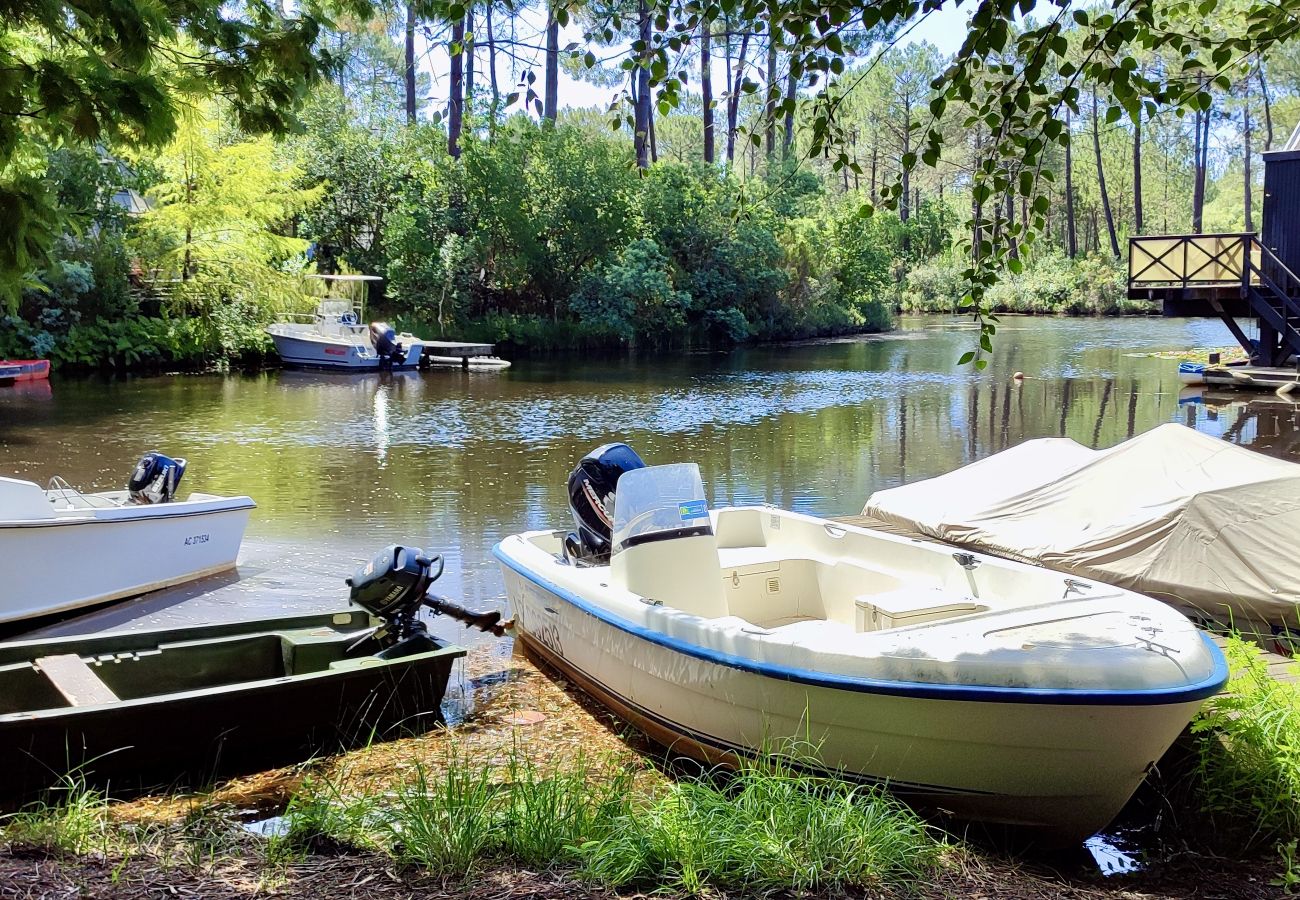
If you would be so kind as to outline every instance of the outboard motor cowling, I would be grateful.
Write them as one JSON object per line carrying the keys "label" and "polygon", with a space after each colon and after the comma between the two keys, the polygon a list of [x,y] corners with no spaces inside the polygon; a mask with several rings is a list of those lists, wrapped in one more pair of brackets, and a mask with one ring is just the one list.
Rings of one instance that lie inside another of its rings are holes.
{"label": "outboard motor cowling", "polygon": [[608,561],[611,550],[615,498],[617,483],[622,474],[628,471],[646,467],[644,462],[626,443],[610,443],[597,448],[582,458],[568,479],[569,502],[576,530],[565,539],[565,551],[570,558],[586,563],[602,564]]}
{"label": "outboard motor cowling", "polygon": [[417,618],[421,608],[427,608],[438,614],[445,614],[471,626],[502,637],[513,625],[513,621],[503,623],[499,611],[472,612],[445,598],[427,594],[428,589],[443,573],[443,561],[440,555],[426,556],[421,549],[393,545],[386,548],[345,582],[351,587],[350,600],[384,623],[376,633],[375,638],[384,648],[377,656],[384,658],[398,658],[436,649],[440,646],[427,632],[426,626]]}
{"label": "outboard motor cowling", "polygon": [[405,354],[403,346],[398,342],[396,332],[387,322],[372,322],[369,326],[369,336],[377,354],[382,357],[394,362],[400,362]]}
{"label": "outboard motor cowling", "polygon": [[173,500],[179,483],[185,471],[187,463],[184,458],[171,458],[156,451],[151,451],[143,456],[135,466],[128,483],[128,489],[131,500],[139,504],[152,504],[169,502]]}

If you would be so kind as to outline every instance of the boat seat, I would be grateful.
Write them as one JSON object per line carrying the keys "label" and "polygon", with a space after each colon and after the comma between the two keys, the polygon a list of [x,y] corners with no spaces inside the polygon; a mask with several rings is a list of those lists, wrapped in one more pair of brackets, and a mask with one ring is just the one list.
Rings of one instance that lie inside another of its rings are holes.
{"label": "boat seat", "polygon": [[119,698],[77,654],[60,654],[36,659],[34,663],[72,707],[118,702]]}

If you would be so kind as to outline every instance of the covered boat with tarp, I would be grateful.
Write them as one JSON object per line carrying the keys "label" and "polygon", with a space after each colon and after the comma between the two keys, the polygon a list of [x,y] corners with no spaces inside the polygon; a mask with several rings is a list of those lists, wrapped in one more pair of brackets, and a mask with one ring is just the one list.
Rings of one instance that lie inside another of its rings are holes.
{"label": "covered boat with tarp", "polygon": [[1105,581],[1164,600],[1209,625],[1231,625],[1262,636],[1296,629],[1300,597],[1300,564],[1291,548],[1300,529],[1300,465],[1271,458],[1176,424],[1167,424],[1106,450],[1092,450],[1062,437],[1033,440],[941,476],[873,493],[862,513],[907,532],[1053,568],[1078,577]]}

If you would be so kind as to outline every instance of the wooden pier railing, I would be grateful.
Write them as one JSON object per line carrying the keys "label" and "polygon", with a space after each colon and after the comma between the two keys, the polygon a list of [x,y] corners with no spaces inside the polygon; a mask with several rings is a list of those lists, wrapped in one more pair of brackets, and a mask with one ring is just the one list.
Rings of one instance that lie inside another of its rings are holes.
{"label": "wooden pier railing", "polygon": [[1263,249],[1254,233],[1168,236],[1144,236],[1129,238],[1129,267],[1128,278],[1130,288],[1234,286],[1244,287],[1259,280],[1252,274],[1259,270],[1263,256]]}

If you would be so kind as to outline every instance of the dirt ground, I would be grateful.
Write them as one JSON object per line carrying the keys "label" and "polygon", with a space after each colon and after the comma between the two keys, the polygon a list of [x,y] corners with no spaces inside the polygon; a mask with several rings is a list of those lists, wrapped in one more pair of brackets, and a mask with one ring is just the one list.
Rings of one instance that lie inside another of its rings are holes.
{"label": "dirt ground", "polygon": [[[636,764],[646,779],[664,778],[662,771],[645,761],[650,748],[642,737],[561,680],[544,675],[519,654],[507,658],[484,648],[467,658],[460,695],[449,694],[449,708],[470,711],[451,728],[297,766],[233,780],[203,794],[141,798],[111,805],[111,817],[119,823],[163,825],[180,821],[197,808],[222,807],[249,819],[278,812],[308,776],[321,775],[361,791],[384,790],[420,764],[435,770],[452,753],[484,763],[521,753],[542,768],[577,754]],[[437,880],[397,870],[388,857],[364,854],[314,855],[290,863],[268,862],[262,839],[248,833],[206,859],[185,858],[146,849],[129,854],[68,856],[14,848],[0,849],[0,900],[35,898],[194,898],[274,897],[319,900],[414,898],[473,900],[614,900],[626,896],[590,885],[565,872],[534,872],[508,867],[486,868],[458,881]],[[1279,868],[1275,857],[1243,862],[1189,854],[1156,863],[1137,873],[1106,877],[1076,857],[1066,862],[1006,857],[994,850],[962,847],[933,881],[866,897],[975,898],[1201,898],[1216,900],[1283,897],[1282,890],[1269,884]]]}

